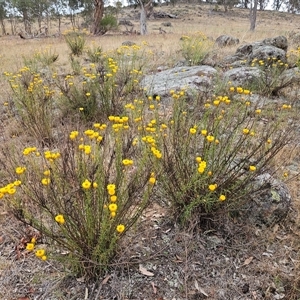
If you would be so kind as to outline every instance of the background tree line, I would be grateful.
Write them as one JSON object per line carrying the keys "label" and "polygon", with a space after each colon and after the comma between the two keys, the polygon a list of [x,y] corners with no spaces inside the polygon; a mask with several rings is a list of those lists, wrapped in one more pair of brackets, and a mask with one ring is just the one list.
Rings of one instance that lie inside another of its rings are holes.
{"label": "background tree line", "polygon": [[[74,29],[79,26],[89,28],[92,33],[97,34],[101,33],[100,23],[104,15],[105,10],[117,15],[123,5],[132,5],[140,8],[142,2],[145,6],[150,0],[129,0],[125,3],[117,0],[115,2],[105,3],[106,0],[70,0],[66,1],[62,0],[0,0],[0,24],[3,36],[8,33],[16,34],[20,31],[19,24],[22,23],[22,27],[27,34],[38,34],[48,30],[51,26],[51,22],[55,21],[58,26],[58,31],[60,34],[62,19],[68,17]],[[300,13],[300,0],[205,0],[152,0],[153,5],[169,4],[174,5],[179,2],[184,3],[189,3],[194,2],[223,6],[225,11],[233,7],[239,7],[252,10],[254,9],[263,10],[267,8],[271,8],[275,10],[284,10],[291,13]],[[79,25],[78,12],[80,12],[81,22]],[[33,28],[33,23],[36,26]]]}

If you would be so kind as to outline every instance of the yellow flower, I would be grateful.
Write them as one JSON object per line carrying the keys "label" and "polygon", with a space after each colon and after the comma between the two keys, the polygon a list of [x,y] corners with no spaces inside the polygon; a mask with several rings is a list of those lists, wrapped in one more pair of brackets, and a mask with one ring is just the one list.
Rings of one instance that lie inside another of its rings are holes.
{"label": "yellow flower", "polygon": [[149,179],[149,183],[153,185],[155,184],[156,180],[154,176],[151,176]]}
{"label": "yellow flower", "polygon": [[208,135],[207,134],[207,130],[203,129],[202,131],[201,129],[201,134],[204,136]]}
{"label": "yellow flower", "polygon": [[41,181],[42,184],[45,185],[49,185],[51,181],[50,178],[43,178]]}
{"label": "yellow flower", "polygon": [[107,190],[114,189],[116,188],[115,184],[108,184],[107,186]]}
{"label": "yellow flower", "polygon": [[243,129],[243,134],[247,135],[248,133],[249,135],[250,130],[246,128]]}
{"label": "yellow flower", "polygon": [[91,182],[90,181],[86,179],[82,184],[82,187],[85,189],[89,189],[91,186]]}
{"label": "yellow flower", "polygon": [[208,188],[209,188],[210,191],[213,191],[217,188],[217,184],[210,184]]}
{"label": "yellow flower", "polygon": [[112,195],[110,198],[111,203],[112,202],[116,202],[117,200],[117,196],[116,195]]}
{"label": "yellow flower", "polygon": [[113,203],[111,203],[111,205],[110,203],[108,207],[110,211],[111,212],[116,212],[118,207],[117,204]]}
{"label": "yellow flower", "polygon": [[65,222],[64,216],[61,214],[60,214],[56,216],[55,219],[55,220],[58,224],[63,225]]}
{"label": "yellow flower", "polygon": [[35,243],[27,243],[26,248],[26,250],[31,251],[33,250],[35,245],[33,244]]}
{"label": "yellow flower", "polygon": [[256,114],[260,114],[261,113],[261,109],[256,109],[255,112]]}
{"label": "yellow flower", "polygon": [[198,156],[197,158],[196,156],[196,162],[200,163],[202,159],[202,158]]}
{"label": "yellow flower", "polygon": [[246,95],[250,94],[250,90],[246,90],[246,89],[242,92]]}
{"label": "yellow flower", "polygon": [[116,215],[116,212],[111,212],[110,215],[113,219]]}
{"label": "yellow flower", "polygon": [[195,134],[196,133],[196,129],[194,128],[190,128],[189,132],[190,130],[190,134]]}
{"label": "yellow flower", "polygon": [[225,201],[226,200],[226,196],[222,194],[221,196],[220,194],[219,200],[221,201]]}
{"label": "yellow flower", "polygon": [[93,188],[97,188],[98,186],[99,185],[95,182],[93,182]]}
{"label": "yellow flower", "polygon": [[249,165],[249,170],[253,172],[256,171],[256,167],[252,165],[250,167]]}
{"label": "yellow flower", "polygon": [[47,256],[45,255],[44,255],[40,258],[44,261],[48,260],[47,259]]}
{"label": "yellow flower", "polygon": [[87,98],[88,97],[91,95],[88,91],[86,94]]}
{"label": "yellow flower", "polygon": [[36,251],[35,254],[36,256],[40,258],[44,256],[45,254],[45,250],[44,249],[40,249]]}
{"label": "yellow flower", "polygon": [[36,242],[36,238],[34,236],[31,240],[31,243],[35,244]]}
{"label": "yellow flower", "polygon": [[126,227],[122,224],[119,224],[116,228],[117,232],[121,233],[124,232],[125,228]]}
{"label": "yellow flower", "polygon": [[230,92],[234,92],[235,90],[235,86],[234,88],[233,86],[229,88]]}
{"label": "yellow flower", "polygon": [[50,176],[50,170],[46,170],[42,173],[46,176]]}
{"label": "yellow flower", "polygon": [[26,168],[27,167],[17,167],[15,170],[18,175],[23,174],[25,172]]}
{"label": "yellow flower", "polygon": [[208,142],[213,142],[215,138],[213,136],[209,135],[206,137],[206,138]]}
{"label": "yellow flower", "polygon": [[126,166],[134,165],[133,164],[133,160],[127,159],[125,159],[121,162]]}

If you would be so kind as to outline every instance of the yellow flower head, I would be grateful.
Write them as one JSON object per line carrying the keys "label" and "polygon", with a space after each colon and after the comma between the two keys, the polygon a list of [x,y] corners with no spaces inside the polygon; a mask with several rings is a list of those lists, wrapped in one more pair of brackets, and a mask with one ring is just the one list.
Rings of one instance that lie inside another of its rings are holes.
{"label": "yellow flower head", "polygon": [[111,203],[112,202],[116,202],[117,200],[117,196],[116,195],[112,195],[110,198]]}
{"label": "yellow flower head", "polygon": [[121,162],[126,166],[134,165],[133,164],[133,160],[127,159],[125,159]]}
{"label": "yellow flower head", "polygon": [[64,216],[61,214],[60,214],[56,216],[55,219],[55,220],[58,224],[63,225],[65,222]]}
{"label": "yellow flower head", "polygon": [[226,200],[226,196],[222,194],[221,196],[220,194],[219,200],[221,201],[225,201]]}
{"label": "yellow flower head", "polygon": [[243,130],[243,134],[247,135],[248,133],[249,135],[250,130],[248,128],[244,128]]}
{"label": "yellow flower head", "polygon": [[45,250],[44,249],[40,249],[36,251],[35,254],[36,256],[40,258],[45,255]]}
{"label": "yellow flower head", "polygon": [[202,131],[201,129],[201,134],[204,136],[208,135],[207,134],[207,130],[203,129]]}
{"label": "yellow flower head", "polygon": [[89,189],[91,186],[91,182],[90,181],[86,179],[82,184],[82,187],[85,189]]}
{"label": "yellow flower head", "polygon": [[213,136],[209,135],[206,137],[206,138],[208,142],[213,142],[215,138]]}
{"label": "yellow flower head", "polygon": [[116,228],[117,232],[121,233],[124,232],[125,228],[126,227],[122,224],[119,224]]}
{"label": "yellow flower head", "polygon": [[27,243],[26,248],[26,250],[31,251],[33,250],[35,245],[33,244],[35,243]]}
{"label": "yellow flower head", "polygon": [[118,207],[117,204],[113,203],[111,203],[111,205],[110,203],[108,207],[110,211],[111,212],[116,212]]}
{"label": "yellow flower head", "polygon": [[47,185],[49,185],[51,181],[50,178],[43,178],[41,181],[42,184],[46,186]]}
{"label": "yellow flower head", "polygon": [[256,171],[256,167],[252,165],[250,167],[249,165],[249,170],[252,172]]}
{"label": "yellow flower head", "polygon": [[190,128],[189,132],[190,130],[190,134],[196,134],[196,129],[194,128]]}
{"label": "yellow flower head", "polygon": [[217,188],[217,184],[210,184],[208,188],[209,188],[210,191],[213,191]]}
{"label": "yellow flower head", "polygon": [[15,170],[18,175],[23,174],[25,172],[26,168],[27,167],[17,167]]}
{"label": "yellow flower head", "polygon": [[155,184],[156,180],[154,176],[151,176],[149,179],[149,183],[153,185]]}

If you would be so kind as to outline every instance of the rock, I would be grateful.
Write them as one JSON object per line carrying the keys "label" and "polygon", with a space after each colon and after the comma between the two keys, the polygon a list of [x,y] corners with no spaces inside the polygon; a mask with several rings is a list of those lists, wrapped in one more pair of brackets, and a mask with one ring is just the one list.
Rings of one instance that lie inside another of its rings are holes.
{"label": "rock", "polygon": [[245,217],[250,220],[252,224],[270,226],[283,220],[291,209],[291,196],[289,191],[285,183],[276,179],[268,173],[263,174],[258,176],[253,184],[255,189],[264,186],[266,187],[258,194],[255,194],[250,201],[247,202],[241,210],[241,211],[245,210]]}
{"label": "rock", "polygon": [[257,80],[261,77],[261,73],[262,71],[255,67],[240,67],[238,68],[234,68],[229,70],[224,73],[224,79],[227,83],[229,80],[232,84],[232,86],[242,86],[242,87],[251,85],[253,83],[257,82]]}
{"label": "rock", "polygon": [[157,94],[163,96],[169,95],[169,90],[176,90],[182,88],[192,89],[200,91],[205,91],[212,85],[214,76],[217,74],[217,70],[209,66],[201,65],[203,66],[181,67],[177,67],[170,69],[151,75],[146,75],[142,82],[142,86],[147,89],[147,93],[152,94]]}
{"label": "rock", "polygon": [[219,47],[223,47],[235,45],[239,44],[239,39],[233,37],[228,35],[222,35],[218,37],[215,42],[216,42],[216,43]]}
{"label": "rock", "polygon": [[121,45],[126,46],[132,46],[137,44],[131,41],[125,41],[121,43],[123,44]]}
{"label": "rock", "polygon": [[172,27],[172,26],[171,22],[164,22],[160,25],[167,27]]}
{"label": "rock", "polygon": [[273,46],[280,49],[284,50],[286,52],[288,48],[288,42],[286,37],[282,36],[277,36],[279,37],[272,38],[268,38],[262,41],[263,44]]}
{"label": "rock", "polygon": [[286,54],[287,48],[287,39],[283,36],[278,36],[278,37],[266,39],[262,41],[255,42],[250,44],[245,44],[238,47],[234,55],[225,57],[221,65],[227,65],[229,64],[234,67],[239,67],[245,63],[250,65],[254,58],[266,61],[270,58],[276,57],[277,60],[280,60],[285,63],[287,60]]}
{"label": "rock", "polygon": [[250,60],[249,62],[256,58],[256,59],[265,61],[265,62],[270,58],[276,58],[276,60],[280,60],[285,63],[287,61],[286,52],[283,50],[279,48],[273,46],[265,45],[261,45],[263,46],[254,47],[252,52],[250,56],[249,55]]}

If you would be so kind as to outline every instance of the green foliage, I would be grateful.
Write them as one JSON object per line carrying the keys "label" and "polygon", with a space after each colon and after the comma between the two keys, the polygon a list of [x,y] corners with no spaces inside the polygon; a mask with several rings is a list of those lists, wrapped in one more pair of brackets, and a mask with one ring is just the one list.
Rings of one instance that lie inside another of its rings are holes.
{"label": "green foliage", "polygon": [[103,34],[110,30],[116,29],[118,26],[117,19],[114,15],[110,14],[108,14],[104,16],[100,22],[100,32]]}
{"label": "green foliage", "polygon": [[37,72],[42,68],[48,67],[58,60],[59,55],[51,48],[46,48],[45,50],[37,51],[31,56],[29,57],[23,57],[23,61],[25,66],[29,67],[32,71]]}
{"label": "green foliage", "polygon": [[188,61],[189,61],[190,65],[197,65],[201,64],[203,60],[207,57],[212,48],[213,44],[203,33],[200,32],[192,36],[185,36],[181,37],[181,49],[183,57]]}
{"label": "green foliage", "polygon": [[[92,128],[82,132],[72,131],[69,136],[69,141],[66,141],[52,151],[41,151],[36,147],[26,147],[23,151],[22,166],[15,166],[14,176],[18,178],[15,182],[0,189],[11,198],[9,205],[18,217],[24,222],[30,224],[42,233],[45,238],[49,238],[50,245],[47,256],[61,261],[65,267],[79,276],[94,278],[106,269],[115,254],[117,244],[122,235],[134,225],[141,214],[148,204],[153,185],[149,182],[150,174],[147,151],[142,147],[137,148],[132,145],[132,136],[130,131],[126,129],[128,118],[117,118],[106,124],[95,123]],[[11,157],[5,157],[6,162],[11,161]],[[55,251],[58,246],[61,251]]]}
{"label": "green foliage", "polygon": [[246,200],[251,196],[265,188],[264,184],[254,186],[255,178],[267,170],[273,158],[290,140],[292,136],[289,132],[292,128],[291,125],[287,131],[282,131],[282,127],[287,128],[287,123],[284,112],[289,106],[284,106],[275,118],[271,119],[265,124],[260,120],[265,116],[270,117],[268,110],[260,109],[252,105],[249,98],[250,92],[241,88],[237,88],[237,95],[231,94],[230,97],[234,97],[234,101],[230,100],[229,95],[216,97],[212,101],[193,103],[194,109],[190,112],[187,101],[184,101],[184,91],[172,92],[173,102],[172,115],[155,118],[156,132],[149,139],[152,153],[157,148],[162,152],[159,160],[153,159],[154,172],[159,174],[158,180],[161,191],[166,202],[171,204],[175,218],[179,219],[182,224],[193,223],[196,218],[200,221],[201,217],[216,214],[220,211],[237,211]]}
{"label": "green foliage", "polygon": [[65,40],[70,50],[72,55],[79,56],[83,54],[84,49],[86,41],[85,36],[86,36],[86,32],[72,31],[68,31],[70,32],[66,32],[64,35]]}
{"label": "green foliage", "polygon": [[288,69],[288,64],[279,60],[275,57],[268,57],[268,59],[264,61],[264,60],[253,59],[250,66],[256,66],[259,70],[259,76],[250,88],[254,91],[266,96],[275,95],[277,94],[279,90],[290,84],[284,80],[282,80],[281,75],[284,71]]}
{"label": "green foliage", "polygon": [[22,124],[24,131],[41,143],[43,145],[50,145],[53,141],[52,129],[54,117],[54,104],[53,99],[54,91],[44,84],[46,84],[47,78],[42,79],[40,74],[32,71],[27,67],[23,67],[18,73],[18,75],[6,72],[5,75],[11,80],[9,80],[13,93],[12,99],[16,110],[15,111],[20,123]]}
{"label": "green foliage", "polygon": [[94,44],[92,48],[88,48],[86,51],[87,54],[89,59],[92,63],[99,63],[101,61],[102,57],[102,48],[100,46],[96,46]]}

